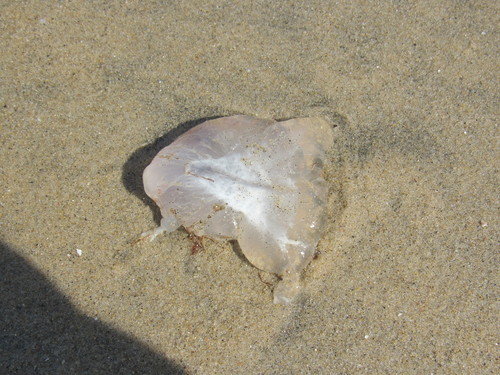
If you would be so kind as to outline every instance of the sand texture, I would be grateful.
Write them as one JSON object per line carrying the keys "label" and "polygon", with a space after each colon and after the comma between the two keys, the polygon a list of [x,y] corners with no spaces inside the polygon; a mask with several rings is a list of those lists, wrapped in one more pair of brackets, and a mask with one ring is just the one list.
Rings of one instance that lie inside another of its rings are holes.
{"label": "sand texture", "polygon": [[[500,373],[498,320],[499,206],[498,54],[499,3],[494,1],[211,1],[1,1],[0,5],[0,374],[487,374]],[[133,243],[140,233],[159,224],[159,211],[142,190],[142,171],[158,151],[188,129],[207,119],[243,113],[273,120],[321,115],[333,123],[334,140],[325,174],[329,185],[328,226],[315,258],[303,274],[303,292],[291,307],[272,304],[272,289],[278,279],[251,266],[230,243],[205,241],[205,249],[192,254],[193,241],[184,230],[160,236],[152,243]]]}

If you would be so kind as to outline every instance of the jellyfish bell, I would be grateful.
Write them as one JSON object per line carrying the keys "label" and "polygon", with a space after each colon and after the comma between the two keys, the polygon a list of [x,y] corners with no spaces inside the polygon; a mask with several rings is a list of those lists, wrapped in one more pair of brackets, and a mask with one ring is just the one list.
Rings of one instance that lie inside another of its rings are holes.
{"label": "jellyfish bell", "polygon": [[327,186],[322,174],[326,152],[332,143],[332,131],[328,122],[320,118],[301,118],[278,122],[239,115],[207,121],[191,129],[159,152],[144,172],[143,178],[145,191],[159,206],[162,215],[161,226],[144,234],[152,239],[162,232],[172,232],[182,225],[199,236],[237,240],[244,255],[256,268],[279,275],[282,279],[274,290],[274,303],[290,303],[299,291],[299,275],[312,258],[326,226],[326,214]]}

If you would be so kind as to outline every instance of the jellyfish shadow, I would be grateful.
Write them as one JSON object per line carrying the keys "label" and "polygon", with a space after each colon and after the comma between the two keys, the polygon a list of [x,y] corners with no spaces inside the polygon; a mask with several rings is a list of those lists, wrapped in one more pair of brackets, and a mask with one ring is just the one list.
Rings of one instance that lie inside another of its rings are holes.
{"label": "jellyfish shadow", "polygon": [[148,166],[159,151],[170,144],[181,135],[196,126],[206,121],[218,118],[221,116],[211,116],[189,121],[182,123],[169,131],[151,143],[136,150],[128,159],[125,163],[122,169],[122,183],[129,192],[134,195],[145,204],[149,206],[154,216],[154,221],[159,225],[161,218],[161,213],[156,205],[144,192],[142,177],[143,171]]}
{"label": "jellyfish shadow", "polygon": [[45,276],[5,244],[0,241],[0,373],[19,374],[186,374],[182,366],[166,358],[132,337],[77,311],[70,301],[51,284]]}

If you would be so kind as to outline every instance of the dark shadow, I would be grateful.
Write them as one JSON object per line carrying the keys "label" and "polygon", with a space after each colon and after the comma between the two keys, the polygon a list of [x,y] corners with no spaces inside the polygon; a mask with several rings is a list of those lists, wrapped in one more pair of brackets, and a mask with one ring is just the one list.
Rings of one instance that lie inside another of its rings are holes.
{"label": "dark shadow", "polygon": [[186,373],[181,366],[155,352],[144,344],[135,339],[77,311],[65,297],[37,270],[3,243],[0,243],[0,374],[7,374],[182,374]]}
{"label": "dark shadow", "polygon": [[212,116],[185,122],[167,132],[167,133],[157,139],[153,142],[136,150],[128,159],[124,165],[122,171],[122,182],[126,189],[141,200],[142,202],[150,207],[154,215],[155,222],[159,225],[161,218],[160,211],[156,205],[145,193],[143,187],[142,174],[147,165],[149,165],[156,154],[162,149],[170,144],[183,133],[196,126],[206,121],[218,118],[221,116]]}
{"label": "dark shadow", "polygon": [[233,252],[237,255],[240,260],[248,265],[253,266],[249,260],[247,259],[242,250],[237,240],[230,240],[229,242],[232,248]]}

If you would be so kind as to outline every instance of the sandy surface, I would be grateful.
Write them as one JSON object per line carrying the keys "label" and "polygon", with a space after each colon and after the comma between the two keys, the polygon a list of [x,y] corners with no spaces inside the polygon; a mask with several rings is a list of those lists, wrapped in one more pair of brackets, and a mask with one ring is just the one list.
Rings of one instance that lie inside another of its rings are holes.
{"label": "sandy surface", "polygon": [[[10,374],[132,374],[395,374],[483,374],[499,372],[498,291],[499,188],[498,107],[498,3],[491,1],[404,1],[400,2],[340,1],[204,1],[177,2],[107,1],[79,2],[53,1],[3,1],[0,7],[0,188],[2,248],[0,258],[0,361]],[[276,281],[242,260],[227,243],[207,242],[205,251],[192,256],[190,240],[183,230],[159,238],[155,243],[130,244],[143,231],[154,227],[159,215],[142,191],[141,172],[156,152],[182,132],[206,118],[242,113],[275,119],[320,115],[328,117],[337,127],[327,175],[331,188],[329,228],[318,248],[322,254],[305,271],[303,294],[292,307],[273,306],[271,289],[265,282]]]}

